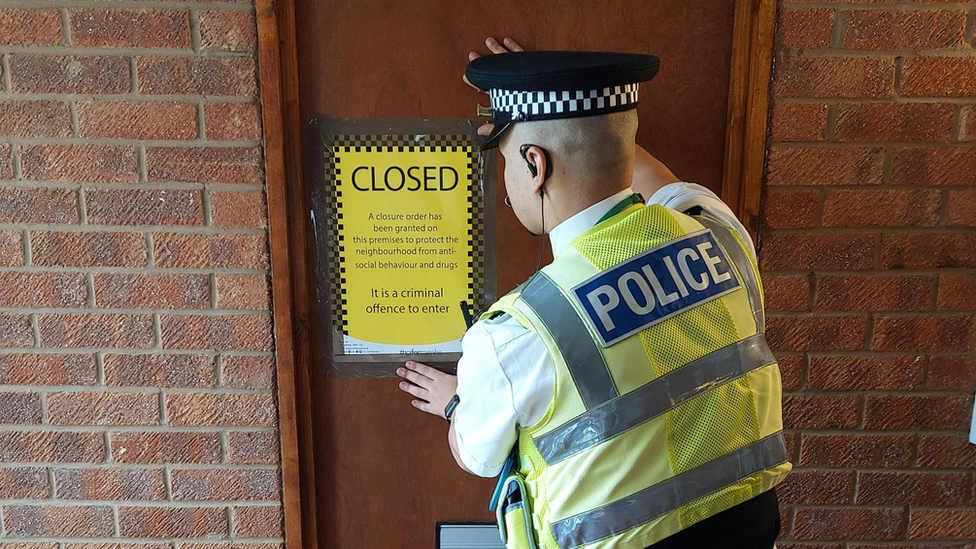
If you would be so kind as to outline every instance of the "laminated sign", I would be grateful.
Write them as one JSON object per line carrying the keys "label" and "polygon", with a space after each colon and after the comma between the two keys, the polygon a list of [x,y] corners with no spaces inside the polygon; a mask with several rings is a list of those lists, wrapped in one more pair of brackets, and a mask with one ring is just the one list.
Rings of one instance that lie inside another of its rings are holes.
{"label": "laminated sign", "polygon": [[327,201],[328,229],[328,280],[334,355],[393,355],[461,352],[460,341],[466,328],[463,316],[484,306],[484,219],[480,154],[473,134],[368,134],[338,133],[329,136],[324,165],[325,180],[321,189]]}

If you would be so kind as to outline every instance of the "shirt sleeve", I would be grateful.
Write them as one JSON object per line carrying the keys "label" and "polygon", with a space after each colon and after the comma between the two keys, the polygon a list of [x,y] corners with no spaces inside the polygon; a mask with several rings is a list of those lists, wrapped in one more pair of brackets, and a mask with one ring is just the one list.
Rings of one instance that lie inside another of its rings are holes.
{"label": "shirt sleeve", "polygon": [[506,459],[517,440],[517,413],[515,409],[511,383],[499,363],[493,340],[486,321],[478,321],[465,335],[462,341],[462,356],[458,363],[458,378],[457,393],[460,399],[453,417],[453,421],[459,457],[467,469],[480,477],[493,477],[498,475]]}
{"label": "shirt sleeve", "polygon": [[756,250],[751,236],[729,207],[713,192],[707,188],[697,184],[685,182],[679,182],[666,185],[653,194],[647,204],[658,204],[665,207],[683,212],[695,207],[699,207],[738,232],[742,239],[749,247],[753,257],[756,257]]}

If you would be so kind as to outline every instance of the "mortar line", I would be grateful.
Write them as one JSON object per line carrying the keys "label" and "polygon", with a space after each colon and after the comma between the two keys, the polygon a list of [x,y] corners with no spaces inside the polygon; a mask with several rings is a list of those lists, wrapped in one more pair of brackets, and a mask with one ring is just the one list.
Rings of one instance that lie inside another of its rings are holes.
{"label": "mortar line", "polygon": [[843,39],[849,25],[850,11],[845,9],[839,9],[835,11],[834,25],[832,29],[831,42],[831,49],[842,49]]}
{"label": "mortar line", "polygon": [[0,68],[2,68],[2,87],[5,92],[9,93],[13,93],[11,79],[9,61],[9,56],[3,53],[0,57]]}
{"label": "mortar line", "polygon": [[[126,58],[147,57],[197,58],[201,55],[189,48],[153,48],[97,46],[79,47],[68,47],[60,45],[51,46],[41,45],[5,45],[0,47],[0,53],[16,55],[32,55],[122,57]],[[251,52],[243,52],[215,50],[206,52],[206,58],[220,60],[253,59]]]}
{"label": "mortar line", "polygon": [[63,7],[60,9],[60,13],[62,36],[62,46],[68,47],[72,46],[73,38],[71,30],[70,13],[68,7]]}
{"label": "mortar line", "polygon": [[197,139],[175,140],[137,140],[117,138],[87,138],[65,137],[25,137],[1,136],[0,142],[13,144],[32,145],[96,145],[122,147],[149,147],[158,149],[171,148],[210,149],[232,149],[239,148],[252,149],[260,147],[261,141],[205,141]]}

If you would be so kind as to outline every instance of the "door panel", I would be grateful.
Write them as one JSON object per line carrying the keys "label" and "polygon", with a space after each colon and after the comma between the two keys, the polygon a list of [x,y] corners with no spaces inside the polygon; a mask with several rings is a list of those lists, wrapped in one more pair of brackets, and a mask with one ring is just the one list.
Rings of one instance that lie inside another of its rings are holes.
{"label": "door panel", "polygon": [[[487,98],[460,82],[468,50],[482,50],[485,36],[511,36],[530,49],[583,49],[653,53],[662,58],[662,69],[654,81],[641,86],[639,142],[668,165],[680,177],[719,190],[722,177],[732,36],[733,3],[729,1],[643,0],[610,0],[598,3],[563,0],[498,0],[480,3],[442,0],[364,0],[360,1],[296,0],[300,97],[304,118],[322,113],[341,118],[473,118],[477,101],[487,105]],[[372,547],[398,549],[433,548],[435,521],[492,520],[486,506],[494,482],[463,474],[453,462],[447,442],[445,421],[414,410],[392,379],[324,377],[324,363],[313,369],[314,426],[320,545],[332,549]],[[541,238],[529,235],[501,202],[505,187],[498,181],[498,288],[500,295],[530,276],[539,261]],[[324,347],[312,353],[317,357],[327,356]],[[319,179],[307,177],[308,185]]]}

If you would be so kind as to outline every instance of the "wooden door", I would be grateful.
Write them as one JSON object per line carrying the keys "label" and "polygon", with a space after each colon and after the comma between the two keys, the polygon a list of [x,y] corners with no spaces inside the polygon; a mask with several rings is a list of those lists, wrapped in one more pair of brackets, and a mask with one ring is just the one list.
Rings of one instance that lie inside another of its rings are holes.
{"label": "wooden door", "polygon": [[[320,113],[339,118],[473,118],[476,103],[488,100],[460,82],[469,49],[483,50],[483,38],[511,36],[530,49],[583,49],[653,53],[662,59],[662,69],[654,81],[641,87],[639,142],[671,167],[678,176],[718,190],[722,187],[733,29],[733,2],[729,0],[609,0],[601,3],[572,0],[495,0],[488,2],[437,0],[295,0],[299,91],[303,120]],[[316,463],[301,466],[315,468],[315,504],[319,547],[333,549],[376,548],[403,549],[433,548],[436,521],[490,521],[487,503],[494,482],[465,475],[454,465],[447,443],[445,421],[413,410],[393,379],[325,377],[322,359],[327,353],[312,341],[310,372],[312,403],[311,432]],[[536,270],[541,241],[521,228],[511,211],[501,206],[498,195],[498,293],[505,293]]]}

